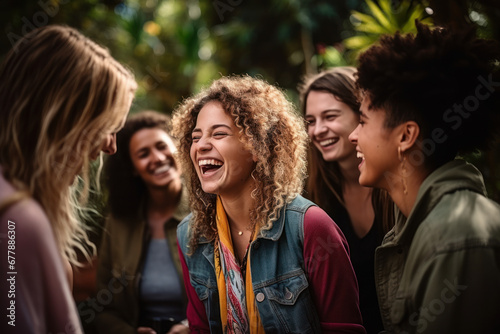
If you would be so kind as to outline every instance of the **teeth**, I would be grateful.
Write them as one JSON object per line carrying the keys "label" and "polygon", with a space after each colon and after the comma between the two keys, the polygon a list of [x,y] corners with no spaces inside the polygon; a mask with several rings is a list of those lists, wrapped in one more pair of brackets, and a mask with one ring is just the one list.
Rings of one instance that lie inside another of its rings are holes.
{"label": "teeth", "polygon": [[199,160],[199,166],[205,165],[209,165],[222,166],[223,164],[223,163],[217,160],[213,159],[206,159],[202,160]]}
{"label": "teeth", "polygon": [[155,170],[154,169],[154,174],[158,174],[163,173],[168,171],[171,167],[169,164],[165,164],[167,165],[164,165],[160,167]]}
{"label": "teeth", "polygon": [[360,152],[357,152],[357,158],[363,158],[364,160],[364,154]]}
{"label": "teeth", "polygon": [[325,146],[333,143],[337,141],[333,139],[326,139],[328,140],[321,141],[319,142],[321,146]]}

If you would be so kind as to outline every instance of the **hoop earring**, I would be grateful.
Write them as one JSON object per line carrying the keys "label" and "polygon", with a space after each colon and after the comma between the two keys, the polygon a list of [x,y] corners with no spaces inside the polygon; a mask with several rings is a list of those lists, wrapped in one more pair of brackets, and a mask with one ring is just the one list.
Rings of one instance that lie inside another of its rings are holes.
{"label": "hoop earring", "polygon": [[406,157],[404,154],[404,152],[401,152],[401,147],[398,147],[398,157],[401,163],[401,172],[403,191],[404,195],[407,195],[408,193],[407,183],[406,180],[405,176],[407,172],[406,165]]}

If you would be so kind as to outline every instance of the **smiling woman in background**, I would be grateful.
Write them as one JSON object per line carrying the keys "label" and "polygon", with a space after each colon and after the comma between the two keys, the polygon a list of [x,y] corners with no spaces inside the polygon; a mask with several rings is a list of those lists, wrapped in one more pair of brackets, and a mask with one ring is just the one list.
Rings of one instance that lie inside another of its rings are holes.
{"label": "smiling woman in background", "polygon": [[109,289],[110,282],[120,282],[125,286],[112,290],[113,299],[97,317],[96,325],[100,333],[149,333],[153,330],[159,333],[189,333],[187,326],[181,322],[186,319],[186,308],[187,302],[183,284],[181,268],[177,249],[176,230],[178,224],[188,213],[187,202],[179,168],[174,156],[176,148],[170,136],[170,121],[168,116],[153,111],[145,111],[131,116],[117,136],[117,143],[121,148],[116,155],[107,160],[105,170],[109,192],[109,208],[111,214],[106,224],[100,250],[98,272],[98,289]]}
{"label": "smiling woman in background", "polygon": [[306,121],[307,131],[311,141],[309,152],[308,178],[304,195],[324,209],[340,228],[345,236],[349,245],[350,256],[359,284],[360,306],[364,325],[368,333],[377,333],[383,329],[375,287],[374,274],[374,260],[375,250],[381,243],[384,236],[393,225],[393,204],[385,191],[365,187],[359,184],[359,171],[357,167],[360,162],[355,147],[350,141],[348,137],[359,123],[359,103],[356,96],[355,81],[354,75],[356,70],[352,67],[339,67],[330,69],[308,78],[300,88],[303,115]]}
{"label": "smiling woman in background", "polygon": [[349,259],[346,242],[338,228],[324,211],[299,195],[306,169],[305,159],[307,135],[302,121],[280,90],[261,80],[238,76],[218,79],[207,89],[187,100],[177,110],[174,117],[174,133],[180,141],[179,153],[188,186],[193,213],[179,225],[177,235],[182,256],[185,284],[189,299],[188,318],[191,329],[197,333],[249,333],[280,332],[309,333],[364,333],[358,306],[358,293],[355,275]]}
{"label": "smiling woman in background", "polygon": [[[0,244],[2,273],[0,277],[1,305],[3,312],[13,306],[14,321],[10,324],[4,314],[0,327],[1,333],[82,333],[71,291],[72,273],[70,263],[77,265],[75,248],[83,249],[88,238],[78,219],[76,208],[83,205],[87,196],[89,163],[102,152],[112,154],[116,152],[115,134],[123,125],[134,95],[136,84],[132,75],[103,48],[69,27],[49,25],[31,32],[19,41],[5,58],[0,70],[0,230],[2,237]],[[71,186],[76,183],[83,190],[77,198]],[[12,279],[7,287],[7,272],[16,272],[8,277]],[[7,292],[14,287],[15,293],[8,296]],[[76,182],[77,175],[81,175],[80,182]]]}

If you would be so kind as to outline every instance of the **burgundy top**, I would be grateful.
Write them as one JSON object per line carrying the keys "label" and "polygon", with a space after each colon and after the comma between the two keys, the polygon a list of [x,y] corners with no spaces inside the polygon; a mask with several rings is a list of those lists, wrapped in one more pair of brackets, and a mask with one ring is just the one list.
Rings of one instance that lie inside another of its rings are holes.
{"label": "burgundy top", "polygon": [[[362,323],[359,307],[357,281],[349,257],[349,252],[346,240],[340,229],[322,209],[313,206],[306,211],[304,222],[304,255],[307,276],[310,283],[309,287],[316,305],[323,333],[366,333]],[[209,327],[204,305],[200,300],[190,282],[187,266],[180,248],[179,249],[185,284],[189,302],[187,309],[187,316],[192,334],[201,333],[210,333]]]}

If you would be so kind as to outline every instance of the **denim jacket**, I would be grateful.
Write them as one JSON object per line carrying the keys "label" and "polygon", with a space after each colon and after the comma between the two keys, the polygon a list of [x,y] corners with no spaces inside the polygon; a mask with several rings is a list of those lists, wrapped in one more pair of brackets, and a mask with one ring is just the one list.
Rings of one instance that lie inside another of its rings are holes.
{"label": "denim jacket", "polygon": [[[303,258],[304,222],[304,215],[308,208],[315,204],[299,196],[281,210],[279,219],[273,223],[273,227],[269,230],[261,231],[257,237],[250,245],[250,256],[252,275],[252,283],[258,310],[266,333],[316,333],[321,332],[320,323],[310,291]],[[190,281],[200,299],[204,304],[209,322],[211,333],[222,333],[218,292],[214,266],[213,242],[201,239],[197,248],[192,256],[185,256],[186,262],[189,269]],[[187,216],[179,226],[177,232],[180,247],[184,254],[188,253],[189,225],[191,216]]]}

